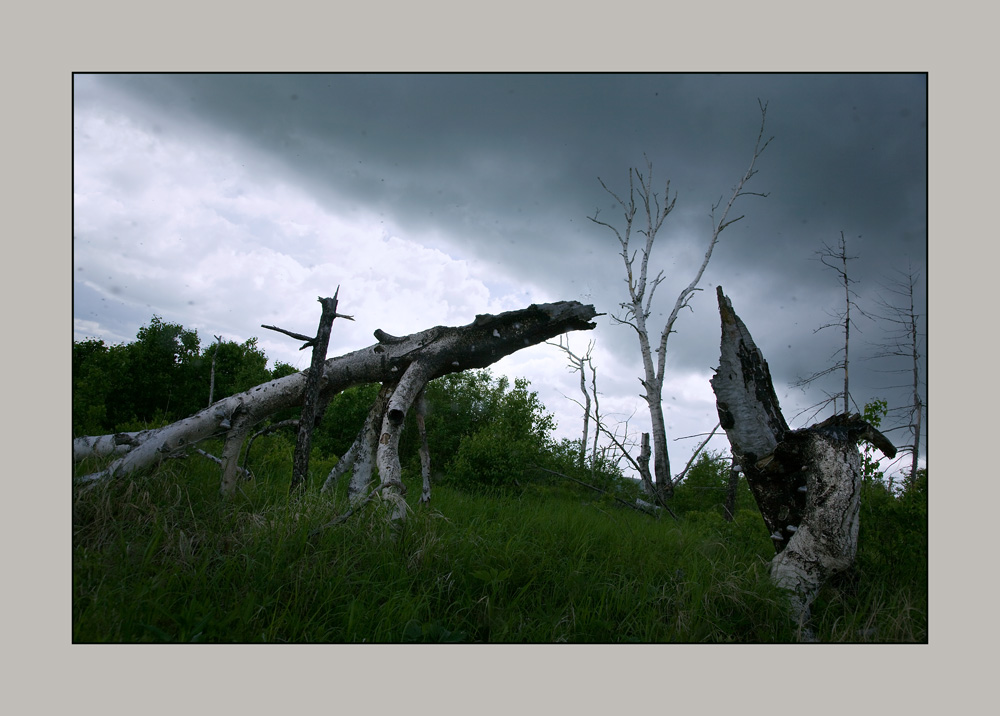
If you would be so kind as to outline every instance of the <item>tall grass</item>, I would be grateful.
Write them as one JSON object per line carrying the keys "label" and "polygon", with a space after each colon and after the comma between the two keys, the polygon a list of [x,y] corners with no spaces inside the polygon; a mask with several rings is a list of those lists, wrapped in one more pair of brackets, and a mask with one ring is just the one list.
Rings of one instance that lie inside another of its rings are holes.
{"label": "tall grass", "polygon": [[[79,642],[788,642],[798,638],[781,594],[768,580],[767,563],[773,552],[760,516],[743,510],[731,524],[712,512],[689,513],[679,522],[658,520],[569,489],[529,486],[517,492],[470,493],[445,486],[436,486],[431,507],[416,503],[419,486],[410,488],[412,513],[400,532],[388,527],[382,507],[376,502],[341,524],[328,525],[344,505],[316,492],[324,472],[317,470],[312,487],[299,497],[288,497],[288,480],[265,475],[243,483],[236,498],[220,498],[218,466],[192,458],[78,493],[74,499],[73,590],[73,640]],[[873,574],[830,587],[815,608],[817,637],[826,641],[921,641],[926,639],[926,593],[892,591]]]}

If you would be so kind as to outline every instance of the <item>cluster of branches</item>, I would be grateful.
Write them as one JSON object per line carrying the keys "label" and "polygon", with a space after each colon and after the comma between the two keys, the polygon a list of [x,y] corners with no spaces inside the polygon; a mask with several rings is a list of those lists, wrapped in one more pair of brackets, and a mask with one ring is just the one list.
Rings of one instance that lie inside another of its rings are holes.
{"label": "cluster of branches", "polygon": [[[649,467],[651,452],[648,432],[641,434],[638,456],[633,456],[636,444],[629,432],[629,418],[617,421],[614,426],[610,426],[608,417],[601,414],[597,384],[597,368],[593,362],[594,340],[590,341],[585,352],[581,356],[573,352],[568,336],[561,336],[558,342],[548,344],[558,348],[567,356],[569,370],[579,374],[582,402],[573,398],[566,397],[583,409],[583,426],[578,461],[581,468],[586,467],[586,450],[590,447],[590,464],[592,473],[602,461],[618,466],[624,458],[639,476],[646,495],[658,503],[655,507],[670,509],[658,496]],[[718,423],[694,451],[683,470],[671,479],[671,489],[682,481],[698,457],[719,428]],[[588,443],[589,428],[592,419],[594,427],[592,443]],[[600,445],[600,438],[603,434],[609,444]],[[649,503],[644,503],[648,508],[653,506]]]}
{"label": "cluster of branches", "polygon": [[813,411],[811,419],[832,403],[834,413],[837,413],[837,404],[839,400],[844,412],[848,412],[853,404],[855,411],[861,411],[850,394],[849,377],[850,338],[852,326],[860,332],[859,328],[851,315],[852,308],[862,316],[869,317],[857,303],[858,296],[850,287],[855,281],[849,277],[847,262],[859,258],[847,254],[846,239],[841,231],[838,247],[833,248],[824,243],[822,250],[816,252],[822,264],[836,272],[843,285],[844,293],[844,310],[831,314],[835,321],[816,328],[814,333],[828,328],[837,327],[842,329],[844,337],[843,347],[838,349],[831,358],[842,355],[841,359],[823,369],[793,383],[794,387],[803,388],[829,375],[839,371],[843,371],[843,391],[828,395],[825,399],[800,412]]}
{"label": "cluster of branches", "polygon": [[[629,170],[629,191],[625,199],[618,195],[599,179],[602,186],[624,212],[624,227],[620,228],[599,218],[599,209],[589,220],[610,230],[617,237],[625,271],[629,300],[620,304],[622,312],[612,319],[635,330],[645,374],[639,380],[645,392],[641,396],[647,404],[651,420],[655,489],[658,501],[664,503],[672,495],[673,489],[662,403],[662,390],[665,378],[668,341],[681,310],[690,307],[690,302],[706,269],[722,231],[744,217],[730,218],[730,212],[739,198],[747,195],[767,196],[746,190],[746,185],[756,173],[756,163],[772,139],[765,139],[766,104],[760,102],[761,124],[749,166],[734,188],[720,215],[716,215],[722,200],[712,207],[710,235],[702,262],[690,283],[681,290],[654,347],[647,322],[651,314],[655,291],[666,278],[662,270],[654,277],[649,277],[649,262],[656,236],[675,204],[676,196],[671,200],[667,181],[662,202],[653,189],[652,165],[647,157],[645,174],[633,168]],[[643,236],[644,241],[638,250],[632,247],[633,231]],[[636,220],[641,206],[643,227]],[[638,270],[634,264],[638,257]]]}
{"label": "cluster of branches", "polygon": [[884,386],[884,390],[908,389],[910,397],[906,403],[889,409],[888,413],[902,421],[900,425],[885,429],[886,433],[905,431],[910,434],[911,441],[899,446],[898,455],[911,454],[908,478],[911,484],[916,478],[925,403],[922,398],[920,372],[921,347],[920,318],[914,295],[918,277],[911,266],[907,272],[901,271],[882,288],[889,294],[896,297],[894,301],[879,296],[875,310],[865,310],[858,302],[859,297],[851,287],[857,281],[850,277],[847,263],[860,257],[848,255],[846,241],[841,231],[838,247],[834,248],[826,244],[817,253],[822,264],[836,273],[844,291],[843,310],[832,314],[834,321],[819,327],[814,332],[829,328],[840,328],[843,333],[843,345],[831,357],[840,359],[826,368],[793,383],[795,387],[803,388],[840,371],[843,375],[843,391],[827,393],[825,399],[802,410],[799,415],[812,410],[810,421],[831,404],[835,415],[839,404],[844,415],[851,411],[862,412],[851,394],[849,377],[851,337],[852,328],[861,332],[852,315],[859,315],[877,323],[883,330],[883,339],[873,344],[877,352],[868,359],[905,359],[907,366],[890,368],[881,372],[908,375],[908,384]]}
{"label": "cluster of branches", "polygon": [[918,276],[911,266],[906,272],[897,271],[897,276],[889,281],[884,287],[888,293],[897,297],[894,302],[881,297],[875,315],[888,328],[884,335],[884,340],[877,344],[877,352],[873,358],[882,359],[902,358],[908,365],[904,367],[888,369],[886,372],[908,376],[910,380],[906,383],[887,387],[907,389],[910,393],[910,401],[906,404],[889,409],[889,413],[894,413],[902,420],[902,424],[884,431],[890,433],[905,430],[909,435],[909,442],[898,445],[900,452],[912,456],[908,477],[911,486],[915,481],[917,475],[921,433],[924,423],[923,417],[927,406],[922,398],[920,373],[921,345],[922,336],[919,330],[920,315],[917,311],[914,298]]}

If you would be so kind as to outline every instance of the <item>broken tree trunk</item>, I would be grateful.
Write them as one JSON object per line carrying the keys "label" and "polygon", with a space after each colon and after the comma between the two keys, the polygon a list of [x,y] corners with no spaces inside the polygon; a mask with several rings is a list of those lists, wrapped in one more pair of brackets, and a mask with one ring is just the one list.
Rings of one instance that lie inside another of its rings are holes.
{"label": "broken tree trunk", "polygon": [[858,441],[865,439],[891,458],[897,451],[883,435],[857,415],[836,415],[809,428],[790,430],[781,413],[766,361],[719,285],[717,292],[722,325],[720,366],[711,381],[716,397],[720,422],[729,439],[734,459],[741,467],[757,503],[777,554],[771,561],[771,578],[779,587],[789,590],[794,615],[802,626],[808,620],[810,604],[829,575],[849,568],[857,552],[861,480]]}
{"label": "broken tree trunk", "polygon": [[[293,472],[289,490],[293,491],[300,487],[304,486],[307,478],[313,431],[322,417],[319,394],[319,382],[323,371],[322,367],[325,360],[334,319],[342,314],[337,313],[339,285],[334,296],[330,298],[319,297],[322,308],[316,336],[308,341],[304,347],[312,345],[312,358],[304,393],[293,460]],[[353,320],[349,315],[343,317]]]}
{"label": "broken tree trunk", "polygon": [[[590,330],[596,325],[589,321],[598,315],[593,306],[571,301],[537,305],[496,315],[479,315],[471,324],[459,327],[439,326],[403,337],[395,337],[376,329],[377,344],[323,362],[319,398],[324,401],[350,386],[382,382],[385,402],[383,411],[372,410],[372,428],[380,428],[375,450],[384,497],[400,496],[398,438],[406,412],[428,381],[446,374],[485,367],[518,350],[542,342],[570,330]],[[222,492],[228,494],[235,490],[239,452],[251,428],[274,412],[303,404],[308,370],[256,386],[243,393],[226,398],[189,417],[144,435],[142,441],[102,471],[77,478],[76,482],[85,484],[120,476],[155,465],[168,455],[186,451],[199,441],[212,436],[227,435],[222,457]],[[114,438],[82,438],[74,442],[74,454],[85,454],[115,443]],[[355,459],[365,457],[361,449]]]}

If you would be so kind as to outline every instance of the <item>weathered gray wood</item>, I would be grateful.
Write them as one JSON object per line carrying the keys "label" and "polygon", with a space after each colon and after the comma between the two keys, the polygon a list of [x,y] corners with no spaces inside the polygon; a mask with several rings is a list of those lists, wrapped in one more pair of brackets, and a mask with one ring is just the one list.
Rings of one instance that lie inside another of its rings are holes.
{"label": "weathered gray wood", "polygon": [[421,471],[423,482],[423,487],[420,502],[429,503],[431,495],[430,474],[430,457],[425,420],[427,412],[427,407],[425,391],[423,389],[416,399],[416,420],[420,442],[418,451],[421,464]]}
{"label": "weathered gray wood", "polygon": [[[326,360],[320,380],[320,399],[326,400],[348,387],[369,383],[400,383],[390,398],[383,420],[382,440],[400,425],[413,400],[426,382],[441,376],[474,368],[483,368],[520,349],[537,344],[570,330],[590,330],[596,326],[590,320],[599,315],[593,306],[570,301],[535,305],[496,315],[480,315],[469,325],[457,327],[436,327]],[[75,482],[86,483],[121,476],[156,464],[167,455],[190,447],[211,435],[226,434],[227,438],[223,453],[223,492],[235,489],[239,448],[251,428],[274,412],[302,404],[307,377],[304,371],[259,385],[241,394],[225,398],[189,417],[149,433],[142,442],[102,471],[78,478]],[[86,438],[74,443],[74,454],[87,454],[86,447],[110,444],[114,439]]]}
{"label": "weathered gray wood", "polygon": [[779,586],[789,590],[793,611],[802,624],[808,618],[809,606],[825,579],[851,565],[856,555],[860,508],[860,458],[857,441],[866,440],[891,458],[897,453],[891,442],[858,415],[837,415],[805,429],[790,430],[782,415],[766,361],[720,286],[717,291],[722,327],[720,366],[711,382],[716,397],[720,421],[729,438],[733,456],[740,465],[755,498],[777,554],[771,562],[771,578]]}
{"label": "weathered gray wood", "polygon": [[722,327],[720,367],[710,382],[717,399],[717,409],[721,426],[726,432],[735,455],[747,455],[751,462],[772,452],[789,428],[781,412],[779,402],[774,390],[768,366],[743,322],[735,313],[729,299],[723,294],[722,287],[718,286],[717,291]]}
{"label": "weathered gray wood", "polygon": [[316,336],[312,344],[312,358],[303,397],[303,401],[293,458],[293,471],[290,486],[290,492],[305,485],[308,475],[308,467],[313,433],[317,423],[322,416],[319,400],[319,386],[328,347],[333,322],[337,314],[339,286],[333,297],[318,297],[322,307]]}

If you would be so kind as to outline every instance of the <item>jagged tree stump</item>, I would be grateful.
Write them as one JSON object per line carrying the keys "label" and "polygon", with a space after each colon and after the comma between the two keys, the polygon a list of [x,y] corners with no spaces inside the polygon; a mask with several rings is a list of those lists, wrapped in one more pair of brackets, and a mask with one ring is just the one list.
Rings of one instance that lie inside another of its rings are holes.
{"label": "jagged tree stump", "polygon": [[771,577],[778,586],[789,590],[793,613],[803,626],[809,618],[809,606],[825,580],[834,573],[847,569],[854,561],[857,549],[860,507],[861,466],[857,442],[865,439],[891,458],[897,453],[887,438],[856,414],[837,415],[807,428],[791,431],[782,415],[766,361],[719,285],[717,292],[722,325],[720,365],[711,381],[716,397],[720,422],[729,439],[734,459],[740,464],[777,552],[771,563]]}

